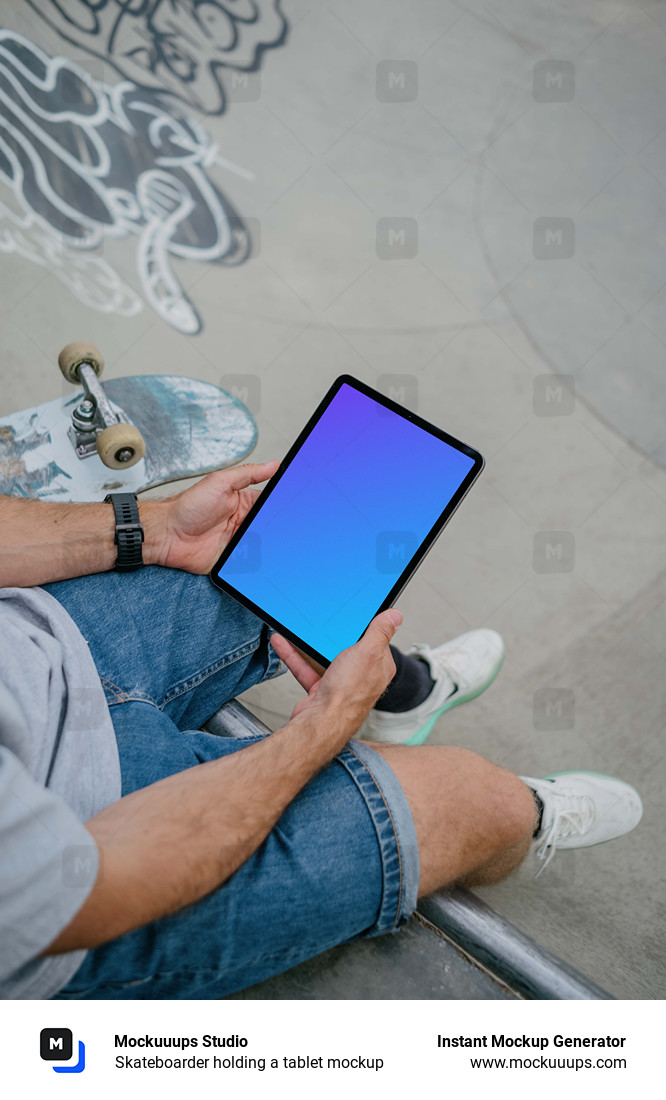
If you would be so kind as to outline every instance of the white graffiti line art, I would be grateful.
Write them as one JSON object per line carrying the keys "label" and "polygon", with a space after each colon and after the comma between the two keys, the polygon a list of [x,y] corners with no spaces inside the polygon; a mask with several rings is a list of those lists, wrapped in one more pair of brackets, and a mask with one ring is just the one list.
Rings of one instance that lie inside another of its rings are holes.
{"label": "white graffiti line art", "polygon": [[86,254],[67,246],[59,234],[38,224],[34,215],[30,212],[18,217],[0,201],[0,252],[17,254],[51,271],[80,300],[88,306],[103,312],[110,312],[123,316],[133,316],[144,308],[141,299],[132,288],[128,286],[103,258]]}
{"label": "white graffiti line art", "polygon": [[112,66],[122,77],[151,90],[166,92],[192,107],[210,114],[221,114],[236,88],[247,87],[247,75],[258,72],[264,51],[282,46],[287,38],[287,23],[278,0],[28,0],[29,4],[63,39]]}
{"label": "white graffiti line art", "polygon": [[139,309],[139,298],[100,256],[84,255],[101,249],[106,238],[138,237],[136,260],[140,286],[153,309],[169,324],[187,335],[200,331],[201,321],[172,269],[173,257],[235,264],[243,261],[249,253],[249,236],[235,210],[205,173],[213,163],[227,164],[198,122],[168,109],[163,96],[139,88],[127,81],[111,86],[96,80],[67,58],[51,58],[22,35],[0,29],[0,180],[10,188],[18,215],[1,205],[0,250],[14,251],[44,266],[50,266],[75,295],[95,308],[129,314]]}
{"label": "white graffiti line art", "polygon": [[166,173],[157,171],[143,174],[138,184],[138,198],[147,223],[141,236],[137,257],[138,266],[142,276],[145,293],[151,305],[165,316],[173,326],[183,332],[189,333],[197,331],[197,317],[180,291],[180,287],[170,271],[167,254],[169,241],[178,225],[190,215],[193,205],[191,195],[179,183]]}

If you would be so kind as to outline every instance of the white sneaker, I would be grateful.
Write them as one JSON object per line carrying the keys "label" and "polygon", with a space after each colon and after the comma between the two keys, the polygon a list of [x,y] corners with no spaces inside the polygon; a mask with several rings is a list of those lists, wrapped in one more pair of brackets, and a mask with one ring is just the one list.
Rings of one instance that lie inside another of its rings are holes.
{"label": "white sneaker", "polygon": [[473,699],[487,689],[500,671],[504,656],[504,644],[500,635],[491,629],[478,629],[461,635],[451,641],[434,648],[424,644],[413,645],[408,653],[426,662],[435,683],[430,695],[418,706],[402,713],[390,713],[372,709],[358,735],[367,740],[412,745],[423,744],[438,718],[449,709]]}
{"label": "white sneaker", "polygon": [[641,798],[634,788],[622,780],[598,773],[586,771],[565,771],[540,779],[520,777],[524,783],[537,792],[544,806],[540,831],[535,840],[536,855],[544,863],[537,873],[537,877],[551,861],[557,849],[572,849],[596,845],[619,837],[633,830],[641,820],[643,809]]}

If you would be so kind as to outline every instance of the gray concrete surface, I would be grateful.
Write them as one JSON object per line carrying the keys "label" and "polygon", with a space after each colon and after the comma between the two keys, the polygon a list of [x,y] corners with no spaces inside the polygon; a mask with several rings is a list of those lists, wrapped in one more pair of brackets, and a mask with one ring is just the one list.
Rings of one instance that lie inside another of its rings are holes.
{"label": "gray concrete surface", "polygon": [[327,999],[398,999],[413,1000],[458,999],[510,1000],[516,997],[507,987],[473,964],[445,939],[414,916],[398,934],[377,939],[361,940],[332,949],[288,972],[233,995],[229,999]]}
{"label": "gray concrete surface", "polygon": [[[373,0],[360,6],[348,0],[289,0],[287,43],[266,52],[252,98],[235,97],[224,114],[204,116],[189,108],[218,148],[205,171],[249,222],[254,254],[238,266],[175,258],[173,269],[202,318],[199,334],[178,332],[152,309],[136,267],[136,234],[105,235],[94,254],[123,280],[125,299],[144,307],[120,316],[106,289],[93,308],[72,283],[74,249],[37,220],[19,231],[17,189],[0,182],[2,226],[0,276],[1,407],[6,413],[63,392],[55,360],[62,343],[86,336],[101,345],[112,373],[174,372],[238,387],[258,411],[260,459],[282,454],[331,380],[343,370],[411,400],[422,413],[485,452],[488,470],[405,593],[401,643],[437,642],[476,625],[489,625],[504,633],[508,657],[501,677],[485,696],[436,724],[432,741],[470,746],[527,775],[581,767],[625,776],[645,798],[645,819],[632,836],[599,848],[561,854],[537,882],[530,867],[482,896],[521,927],[619,997],[663,997],[666,888],[663,855],[666,681],[666,442],[666,260],[666,4],[661,0],[494,0]],[[117,69],[68,43],[30,8],[14,1],[4,5],[4,25],[114,85]],[[300,693],[285,679],[249,693],[248,703],[271,725],[283,720]]]}

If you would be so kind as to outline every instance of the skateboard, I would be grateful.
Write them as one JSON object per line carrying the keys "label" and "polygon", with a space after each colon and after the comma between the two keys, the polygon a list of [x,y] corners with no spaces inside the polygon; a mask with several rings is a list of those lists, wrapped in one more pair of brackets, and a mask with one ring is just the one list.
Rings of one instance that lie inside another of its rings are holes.
{"label": "skateboard", "polygon": [[241,462],[253,450],[258,435],[255,419],[238,398],[214,385],[181,376],[147,375],[100,380],[104,366],[103,356],[93,344],[81,341],[65,346],[57,361],[66,380],[80,388],[72,396],[54,400],[0,419],[0,494],[53,501],[97,501],[112,491],[125,490],[138,493],[169,482],[196,476]]}

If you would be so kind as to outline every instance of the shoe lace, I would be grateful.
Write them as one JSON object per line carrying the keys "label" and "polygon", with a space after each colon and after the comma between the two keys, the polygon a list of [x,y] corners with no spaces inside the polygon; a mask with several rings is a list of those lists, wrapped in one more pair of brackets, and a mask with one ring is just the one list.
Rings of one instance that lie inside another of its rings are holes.
{"label": "shoe lace", "polygon": [[552,860],[559,844],[564,840],[572,836],[583,836],[595,824],[596,814],[594,801],[587,795],[567,795],[563,792],[556,795],[562,804],[558,807],[547,830],[539,840],[536,850],[537,858],[543,863],[535,877],[539,877]]}

